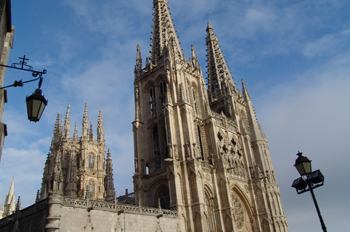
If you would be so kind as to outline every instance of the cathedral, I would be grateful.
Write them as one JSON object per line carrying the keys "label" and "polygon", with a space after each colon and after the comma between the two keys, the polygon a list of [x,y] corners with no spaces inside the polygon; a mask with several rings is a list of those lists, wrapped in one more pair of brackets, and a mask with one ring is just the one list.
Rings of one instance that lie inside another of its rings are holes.
{"label": "cathedral", "polygon": [[24,209],[18,209],[11,215],[0,221],[0,232],[7,231],[113,231],[198,232],[288,232],[286,217],[283,209],[279,187],[276,180],[266,137],[257,119],[250,96],[243,80],[241,90],[236,86],[227,65],[212,26],[208,23],[206,30],[207,62],[207,75],[205,80],[193,46],[188,60],[183,53],[170,16],[167,0],[153,0],[154,16],[152,30],[151,56],[147,57],[144,65],[141,55],[141,49],[138,45],[134,73],[135,120],[133,122],[135,171],[133,176],[134,192],[117,198],[114,190],[111,152],[106,150],[106,142],[104,134],[102,110],[100,110],[97,126],[97,135],[95,139],[92,123],[89,124],[87,104],[84,111],[81,136],[78,137],[77,124],[70,139],[70,107],[68,106],[64,121],[57,115],[50,151],[45,164],[41,189],[38,193],[35,204]]}

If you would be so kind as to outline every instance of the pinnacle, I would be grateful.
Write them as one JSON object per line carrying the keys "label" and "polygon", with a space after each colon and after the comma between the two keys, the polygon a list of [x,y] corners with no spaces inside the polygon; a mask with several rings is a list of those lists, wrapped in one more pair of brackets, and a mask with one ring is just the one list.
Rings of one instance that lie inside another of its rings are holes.
{"label": "pinnacle", "polygon": [[192,59],[197,59],[196,52],[195,54],[195,49],[193,45],[191,45],[192,57]]}

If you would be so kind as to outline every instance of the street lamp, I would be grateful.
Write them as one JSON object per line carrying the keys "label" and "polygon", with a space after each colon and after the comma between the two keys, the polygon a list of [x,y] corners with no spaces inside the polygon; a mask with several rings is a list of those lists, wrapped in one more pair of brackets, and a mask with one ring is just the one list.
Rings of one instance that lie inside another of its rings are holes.
{"label": "street lamp", "polygon": [[298,171],[301,177],[293,181],[292,187],[296,189],[297,193],[300,194],[305,192],[310,191],[315,205],[322,228],[324,232],[327,232],[326,228],[314,194],[313,189],[314,189],[323,185],[324,185],[324,177],[320,171],[321,170],[317,170],[312,172],[311,164],[311,160],[304,156],[302,156],[302,152],[297,153],[298,157],[294,165]]}
{"label": "street lamp", "polygon": [[14,63],[9,66],[1,64],[0,65],[0,66],[15,69],[32,72],[32,76],[37,78],[22,82],[22,80],[18,81],[15,81],[14,84],[2,87],[0,87],[0,89],[4,89],[10,87],[15,87],[19,86],[22,87],[24,83],[32,82],[38,80],[39,80],[38,87],[32,95],[26,97],[28,119],[35,122],[39,121],[48,101],[46,100],[42,94],[41,86],[42,84],[43,79],[42,75],[47,73],[48,72],[44,69],[43,71],[37,71],[33,70],[33,66],[27,65],[27,60],[25,54],[24,56],[19,58],[21,61],[18,63]]}

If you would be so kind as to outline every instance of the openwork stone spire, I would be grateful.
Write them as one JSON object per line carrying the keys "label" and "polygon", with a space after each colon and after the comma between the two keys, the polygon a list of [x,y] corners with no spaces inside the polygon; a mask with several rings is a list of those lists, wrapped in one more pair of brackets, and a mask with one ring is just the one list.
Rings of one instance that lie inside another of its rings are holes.
{"label": "openwork stone spire", "polygon": [[158,60],[164,56],[168,48],[170,49],[172,54],[177,58],[182,59],[182,51],[180,47],[180,44],[176,35],[176,31],[172,22],[172,18],[170,16],[168,5],[168,0],[154,0],[153,4],[154,6],[154,14],[153,12],[154,17],[153,31],[152,30],[153,36],[152,41],[151,60],[153,64],[156,64]]}
{"label": "openwork stone spire", "polygon": [[220,97],[229,95],[235,90],[235,86],[233,81],[229,70],[219,45],[218,40],[215,34],[212,26],[208,22],[206,42],[207,46],[207,52],[208,84],[208,90],[209,94],[210,102],[213,102],[219,99]]}
{"label": "openwork stone spire", "polygon": [[69,138],[70,128],[70,104],[68,104],[66,115],[65,119],[64,130],[64,138]]}

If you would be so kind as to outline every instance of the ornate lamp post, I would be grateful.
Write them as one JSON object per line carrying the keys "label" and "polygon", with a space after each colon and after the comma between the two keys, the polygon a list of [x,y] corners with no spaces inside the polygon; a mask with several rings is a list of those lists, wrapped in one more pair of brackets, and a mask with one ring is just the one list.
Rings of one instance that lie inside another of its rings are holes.
{"label": "ornate lamp post", "polygon": [[324,185],[324,177],[320,171],[321,170],[312,171],[311,164],[311,160],[304,156],[303,157],[301,152],[297,152],[298,157],[294,165],[298,171],[301,177],[293,181],[292,187],[296,189],[297,193],[300,194],[305,192],[310,191],[315,205],[322,228],[324,232],[327,232],[327,230],[317,203],[313,190],[314,189],[323,185]]}
{"label": "ornate lamp post", "polygon": [[19,58],[21,61],[18,63],[14,63],[9,66],[0,64],[0,66],[15,69],[32,72],[32,76],[37,78],[22,82],[22,80],[18,81],[15,81],[14,84],[2,87],[0,89],[2,89],[10,87],[15,87],[19,86],[21,87],[26,83],[35,81],[39,80],[38,87],[33,94],[27,97],[26,100],[27,105],[28,119],[35,122],[39,121],[48,101],[46,100],[42,94],[41,86],[42,84],[43,79],[42,75],[47,73],[48,72],[44,69],[43,71],[37,71],[33,70],[33,66],[27,65],[27,60],[25,54],[24,56]]}

